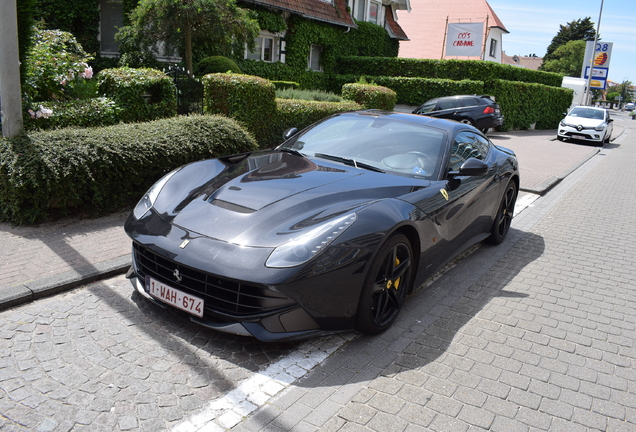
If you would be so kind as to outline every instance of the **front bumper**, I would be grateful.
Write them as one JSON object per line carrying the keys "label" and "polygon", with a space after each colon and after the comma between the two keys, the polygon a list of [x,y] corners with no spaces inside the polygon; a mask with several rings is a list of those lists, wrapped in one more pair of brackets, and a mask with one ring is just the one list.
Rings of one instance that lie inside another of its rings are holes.
{"label": "front bumper", "polygon": [[580,130],[574,127],[566,126],[559,125],[557,132],[558,136],[565,139],[573,139],[601,143],[603,142],[605,138],[606,130],[598,131],[592,128],[584,128]]}
{"label": "front bumper", "polygon": [[[289,322],[289,318],[294,318],[311,326],[312,321],[300,308],[295,310],[277,314],[260,320],[240,322],[241,321],[224,321],[211,319],[208,315],[201,318],[195,316],[187,315],[191,321],[219,332],[244,336],[253,337],[261,341],[267,342],[300,340],[335,333],[337,332],[325,332],[317,328],[307,330],[291,331],[285,331],[281,326],[280,322]],[[176,311],[176,309],[152,296],[146,291],[144,282],[135,272],[132,266],[126,276],[131,282],[136,291],[149,301],[160,307],[165,309],[170,308]],[[284,331],[275,332],[268,330],[268,327],[276,329]],[[311,321],[307,321],[308,317]]]}

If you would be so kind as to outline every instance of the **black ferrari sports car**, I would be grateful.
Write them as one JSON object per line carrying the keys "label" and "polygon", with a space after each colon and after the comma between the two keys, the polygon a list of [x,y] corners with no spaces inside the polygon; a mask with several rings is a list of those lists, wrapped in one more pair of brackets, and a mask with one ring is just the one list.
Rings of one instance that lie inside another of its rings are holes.
{"label": "black ferrari sports car", "polygon": [[497,146],[472,126],[453,121],[408,114],[372,110],[335,114],[303,130],[286,130],[283,144],[274,149],[199,161],[181,167],[165,175],[142,197],[124,226],[133,243],[133,264],[127,275],[138,292],[153,302],[187,312],[194,321],[219,331],[252,336],[263,341],[295,340],[354,329],[369,335],[386,330],[395,320],[409,293],[465,248],[485,239],[495,244],[503,241],[510,227],[519,186],[518,162],[513,151]]}

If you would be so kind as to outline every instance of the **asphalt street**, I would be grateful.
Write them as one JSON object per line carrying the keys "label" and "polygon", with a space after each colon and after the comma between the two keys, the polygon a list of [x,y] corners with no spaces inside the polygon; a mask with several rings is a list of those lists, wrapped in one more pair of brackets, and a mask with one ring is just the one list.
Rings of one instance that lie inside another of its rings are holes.
{"label": "asphalt street", "polygon": [[[635,275],[636,139],[629,118],[621,112],[616,117],[617,139],[603,148],[554,141],[554,132],[532,131],[490,135],[494,143],[515,149],[528,168],[522,174],[523,195],[508,238],[501,246],[478,245],[412,295],[394,327],[377,337],[364,337],[350,333],[298,343],[264,344],[248,338],[220,334],[189,322],[184,315],[158,308],[136,295],[123,275],[102,279],[118,259],[123,268],[130,245],[120,228],[125,215],[114,215],[102,221],[68,221],[28,228],[0,227],[5,262],[33,261],[28,278],[0,279],[0,293],[30,290],[32,302],[10,306],[17,297],[4,296],[6,309],[0,312],[0,431],[9,431],[398,431],[636,431],[635,309],[632,285]],[[74,272],[76,288],[59,282]],[[106,260],[96,256],[103,244],[109,255]],[[29,249],[8,256],[8,249],[21,249],[21,244]],[[45,257],[52,263],[48,268],[34,258]],[[40,275],[51,273],[46,284]],[[86,277],[99,280],[85,285]]]}

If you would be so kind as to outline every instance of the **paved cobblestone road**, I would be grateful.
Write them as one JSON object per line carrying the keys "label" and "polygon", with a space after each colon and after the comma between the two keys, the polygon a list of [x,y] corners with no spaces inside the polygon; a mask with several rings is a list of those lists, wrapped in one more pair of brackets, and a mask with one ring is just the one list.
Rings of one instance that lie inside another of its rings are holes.
{"label": "paved cobblestone road", "polygon": [[495,248],[484,246],[411,298],[396,326],[377,338],[358,338],[238,426],[232,431],[442,431],[636,431],[636,293],[634,289],[636,253],[636,140],[628,128],[618,145],[613,143],[513,221],[513,229],[505,243]]}
{"label": "paved cobblestone road", "polygon": [[636,277],[634,243],[636,239],[636,141],[631,134],[605,149],[516,218],[508,240],[499,247],[482,246],[411,297],[394,328],[376,337],[359,337],[349,334],[294,344],[261,344],[251,339],[220,334],[190,323],[183,315],[169,313],[141,299],[122,276],[0,312],[0,431],[224,431],[459,431],[636,431],[636,384],[635,355],[636,295],[631,288]]}

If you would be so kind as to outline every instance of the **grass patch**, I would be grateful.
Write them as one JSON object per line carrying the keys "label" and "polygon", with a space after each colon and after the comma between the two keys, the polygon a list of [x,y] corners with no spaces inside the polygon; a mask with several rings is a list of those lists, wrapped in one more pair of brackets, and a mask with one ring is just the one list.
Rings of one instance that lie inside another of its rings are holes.
{"label": "grass patch", "polygon": [[295,99],[312,101],[329,102],[342,102],[343,98],[331,92],[327,92],[318,90],[310,90],[288,89],[276,90],[276,97],[284,99]]}

